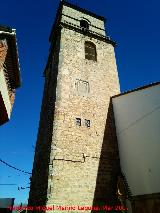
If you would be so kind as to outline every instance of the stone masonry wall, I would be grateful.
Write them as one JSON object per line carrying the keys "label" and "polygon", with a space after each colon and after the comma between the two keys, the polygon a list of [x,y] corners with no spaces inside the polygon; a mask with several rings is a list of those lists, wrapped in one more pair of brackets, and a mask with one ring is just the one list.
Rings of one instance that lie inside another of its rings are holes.
{"label": "stone masonry wall", "polygon": [[[41,206],[46,205],[47,201],[48,181],[48,174],[50,159],[50,155],[52,139],[53,127],[54,119],[54,115],[56,96],[56,86],[58,67],[59,49],[59,40],[60,36],[58,34],[57,36],[57,43],[58,45],[54,45],[53,54],[50,55],[52,59],[50,62],[49,60],[48,66],[46,70],[45,81],[41,111],[39,126],[36,147],[35,151],[34,162],[32,172],[31,183],[28,203],[30,207],[31,206]],[[52,63],[53,59],[54,63]]]}
{"label": "stone masonry wall", "polygon": [[[90,22],[90,26],[89,29],[94,32],[105,36],[105,32],[104,21],[98,19],[92,16],[85,14],[82,12],[76,10],[72,8],[65,6],[63,6],[63,10],[61,22],[66,22],[66,21],[75,25],[79,25],[80,22],[79,21],[83,19],[86,20]],[[72,18],[70,17],[74,17],[74,19]]]}
{"label": "stone masonry wall", "polygon": [[[114,119],[110,101],[110,97],[119,93],[119,84],[114,49],[112,45],[87,36],[66,28],[61,28],[61,36],[54,36],[57,39],[49,56],[49,66],[46,77],[38,136],[36,148],[32,175],[29,205],[37,206],[41,205],[80,206],[91,206],[101,199],[105,203],[107,195],[111,202],[115,197],[115,190],[116,176],[119,170],[119,162],[115,131],[113,123]],[[91,41],[96,45],[97,57],[97,61],[92,61],[85,59],[85,54],[84,47],[85,41]],[[76,125],[76,118],[81,118],[81,126]],[[85,126],[85,119],[90,120],[90,127]],[[102,188],[106,187],[106,194],[102,196]],[[62,212],[61,210],[56,210],[55,213]],[[92,212],[90,210],[83,212]],[[76,211],[68,211],[72,213]]]}
{"label": "stone masonry wall", "polygon": [[[47,205],[70,205],[92,206],[94,198],[99,163],[102,150],[102,146],[106,122],[110,100],[110,97],[118,93],[119,93],[119,85],[117,71],[113,46],[104,42],[85,36],[68,29],[63,28],[61,36],[58,73],[57,81],[56,96],[53,131],[52,146],[59,148],[55,150],[54,147],[50,154],[50,176],[48,184],[48,200]],[[97,51],[97,62],[91,61],[85,59],[84,45],[85,41],[91,41],[96,45]],[[76,84],[78,80],[89,82],[89,92],[83,93],[77,91]],[[90,120],[91,126],[87,128],[84,124],[84,119]],[[81,118],[82,124],[81,126],[76,126],[76,118]]]}

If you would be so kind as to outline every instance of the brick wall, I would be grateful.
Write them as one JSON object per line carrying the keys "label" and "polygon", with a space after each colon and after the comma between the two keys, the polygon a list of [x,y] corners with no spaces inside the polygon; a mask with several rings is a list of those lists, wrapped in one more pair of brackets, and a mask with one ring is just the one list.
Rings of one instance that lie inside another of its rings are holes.
{"label": "brick wall", "polygon": [[7,54],[8,47],[7,42],[6,40],[0,40],[0,72],[1,70],[4,74],[6,82],[6,84],[8,88],[8,93],[11,105],[12,106],[11,109],[11,111],[14,103],[15,97],[15,91],[16,93],[15,89],[14,89],[10,87],[9,78],[10,78],[8,74],[8,71],[6,66],[5,61]]}
{"label": "brick wall", "polygon": [[0,72],[3,67],[7,53],[7,48],[8,50],[7,44],[5,40],[0,40]]}

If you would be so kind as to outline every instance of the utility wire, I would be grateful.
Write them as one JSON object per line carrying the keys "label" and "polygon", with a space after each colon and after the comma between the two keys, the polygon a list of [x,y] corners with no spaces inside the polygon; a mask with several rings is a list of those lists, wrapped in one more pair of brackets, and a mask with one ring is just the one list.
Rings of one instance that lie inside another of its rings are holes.
{"label": "utility wire", "polygon": [[21,187],[16,184],[0,184],[0,186],[18,186],[17,190],[18,188],[18,191],[27,189],[31,188],[29,186],[27,187],[28,186],[22,187],[21,185]]}
{"label": "utility wire", "polygon": [[8,186],[12,185],[16,185],[18,184],[0,184],[0,186],[3,185],[7,186],[8,185]]}
{"label": "utility wire", "polygon": [[31,175],[32,173],[19,169],[7,163],[1,159],[0,158],[0,162],[1,162],[7,166],[21,172]]}

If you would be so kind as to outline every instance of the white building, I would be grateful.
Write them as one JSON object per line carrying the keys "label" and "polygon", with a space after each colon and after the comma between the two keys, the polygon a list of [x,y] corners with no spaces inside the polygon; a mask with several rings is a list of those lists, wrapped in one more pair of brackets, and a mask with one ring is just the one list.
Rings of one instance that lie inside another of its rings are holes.
{"label": "white building", "polygon": [[[160,146],[160,82],[153,84],[136,89],[113,97],[112,99],[114,111],[116,130],[118,142],[120,159],[121,169],[126,178],[132,194],[133,198],[135,197],[136,202],[141,202],[143,206],[142,207],[142,213],[144,208],[144,204],[148,205],[152,205],[151,202],[153,199],[157,199],[157,204],[152,204],[158,206],[158,200],[160,196],[160,165],[159,161],[160,155],[159,156]],[[151,207],[154,209],[157,207]]]}

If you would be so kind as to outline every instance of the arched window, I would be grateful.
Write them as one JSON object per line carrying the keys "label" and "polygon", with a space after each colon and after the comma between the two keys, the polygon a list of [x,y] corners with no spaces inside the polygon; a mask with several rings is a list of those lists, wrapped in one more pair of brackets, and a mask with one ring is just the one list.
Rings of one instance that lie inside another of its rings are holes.
{"label": "arched window", "polygon": [[86,41],[85,44],[85,59],[96,61],[97,61],[97,60],[96,45],[93,43],[89,41]]}
{"label": "arched window", "polygon": [[85,29],[89,29],[89,23],[85,20],[81,20],[80,22],[80,26]]}

